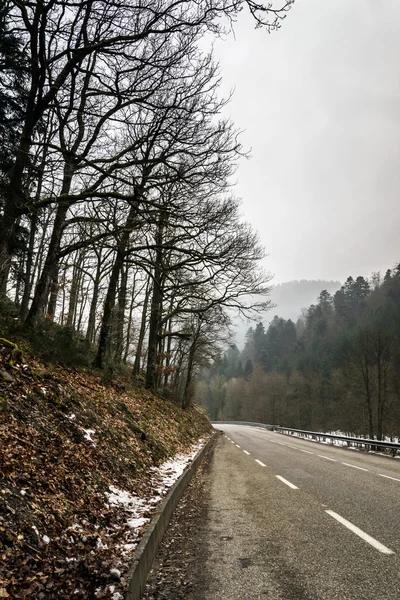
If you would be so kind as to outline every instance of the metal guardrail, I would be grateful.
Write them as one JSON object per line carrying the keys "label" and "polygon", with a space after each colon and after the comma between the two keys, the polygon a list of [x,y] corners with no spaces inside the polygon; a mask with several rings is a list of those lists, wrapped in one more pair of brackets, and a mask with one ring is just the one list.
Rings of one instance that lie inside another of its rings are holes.
{"label": "metal guardrail", "polygon": [[326,440],[332,440],[332,445],[334,440],[338,440],[346,442],[348,447],[355,447],[367,449],[382,449],[391,450],[394,456],[398,452],[400,452],[400,443],[391,442],[346,436],[322,432],[308,431],[274,425],[250,422],[238,421],[212,421],[213,424],[227,424],[246,425],[260,427],[273,431],[276,431],[288,435],[293,435],[307,439],[326,442]]}

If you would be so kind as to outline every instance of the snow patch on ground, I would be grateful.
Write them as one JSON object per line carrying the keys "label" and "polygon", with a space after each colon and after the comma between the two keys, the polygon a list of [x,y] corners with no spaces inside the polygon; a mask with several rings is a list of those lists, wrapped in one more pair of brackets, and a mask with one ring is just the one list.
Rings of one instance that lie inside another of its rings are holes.
{"label": "snow patch on ground", "polygon": [[96,432],[95,430],[91,429],[87,429],[81,428],[84,433],[84,437],[86,440],[90,442],[94,445],[96,445],[96,439],[95,441],[92,437]]}
{"label": "snow patch on ground", "polygon": [[[122,513],[125,524],[121,533],[121,541],[118,547],[120,554],[118,564],[109,572],[117,579],[121,578],[121,584],[127,583],[124,578],[135,550],[141,538],[144,526],[149,522],[158,505],[167,494],[172,485],[176,482],[186,468],[205,444],[208,439],[200,439],[197,444],[193,445],[189,453],[178,454],[158,467],[152,468],[152,475],[151,482],[152,494],[146,497],[141,497],[134,493],[119,488],[113,485],[109,486],[109,490],[106,494],[106,507],[114,507]],[[112,600],[123,600],[121,593],[115,590],[115,584],[107,586],[103,591],[100,587],[96,591],[95,596],[101,596],[102,592],[107,591],[112,594]],[[105,544],[98,537],[97,544],[97,549],[106,548]],[[116,524],[113,530],[121,528]],[[72,525],[70,529],[74,529],[78,526]]]}

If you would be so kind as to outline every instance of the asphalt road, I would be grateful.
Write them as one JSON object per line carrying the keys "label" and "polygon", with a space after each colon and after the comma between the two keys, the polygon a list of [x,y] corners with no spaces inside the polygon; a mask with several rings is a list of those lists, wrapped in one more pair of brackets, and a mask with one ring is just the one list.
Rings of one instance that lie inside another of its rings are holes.
{"label": "asphalt road", "polygon": [[198,546],[203,552],[198,558],[204,583],[203,589],[197,588],[196,600],[253,600],[265,598],[272,600],[379,600],[400,599],[400,460],[319,444],[248,426],[219,425],[224,434],[217,446],[212,462],[207,513],[198,532]]}

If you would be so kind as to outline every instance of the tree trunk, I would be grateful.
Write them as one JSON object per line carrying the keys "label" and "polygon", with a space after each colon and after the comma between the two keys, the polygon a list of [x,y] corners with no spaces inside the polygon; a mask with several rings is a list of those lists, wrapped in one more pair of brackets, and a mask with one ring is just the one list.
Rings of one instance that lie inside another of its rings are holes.
{"label": "tree trunk", "polygon": [[[40,313],[43,312],[46,304],[50,283],[57,273],[58,255],[65,221],[68,210],[71,204],[70,201],[61,201],[58,205],[51,238],[45,262],[28,315],[25,322],[27,326],[34,326]],[[69,193],[74,172],[74,168],[72,164],[66,163],[64,167],[64,174],[61,195],[66,195]]]}
{"label": "tree trunk", "polygon": [[153,277],[149,276],[146,289],[142,312],[141,324],[140,328],[139,335],[133,368],[132,374],[133,378],[136,378],[140,371],[141,365],[141,358],[144,339],[146,330],[146,326],[148,306],[151,291],[152,287],[152,278]]}
{"label": "tree trunk", "polygon": [[158,373],[158,354],[157,352],[159,340],[159,335],[162,311],[162,294],[163,272],[162,268],[163,254],[162,248],[163,232],[163,222],[161,219],[157,228],[155,243],[156,241],[156,253],[153,280],[153,289],[150,312],[149,324],[148,351],[146,376],[146,380],[145,384],[147,389],[157,389]]}
{"label": "tree trunk", "polygon": [[95,326],[97,306],[99,291],[99,280],[96,278],[94,282],[93,293],[90,308],[86,338],[90,342],[94,342],[95,334]]}
{"label": "tree trunk", "polygon": [[129,353],[130,344],[132,335],[133,323],[133,312],[135,301],[135,283],[136,277],[134,274],[131,295],[131,299],[129,308],[129,312],[127,330],[124,353],[123,358],[123,363],[126,364]]}
{"label": "tree trunk", "polygon": [[102,264],[102,250],[101,248],[97,258],[98,260],[96,270],[93,286],[92,300],[91,301],[88,322],[87,330],[86,335],[86,339],[90,342],[94,342],[95,336],[95,327],[97,306],[99,293],[101,272]]}
{"label": "tree trunk", "polygon": [[[38,218],[38,213],[36,210],[31,217],[30,222],[31,220],[29,243],[27,253],[27,257],[25,273],[25,278],[24,291],[20,309],[20,317],[23,322],[28,314],[29,303],[34,277],[34,272],[32,274],[35,238],[37,230]],[[43,147],[43,151],[37,181],[37,186],[35,196],[35,201],[38,202],[41,196],[43,181],[43,176],[48,153],[48,143],[46,142]]]}
{"label": "tree trunk", "polygon": [[15,296],[14,301],[16,306],[20,306],[20,302],[21,288],[23,284],[24,278],[24,270],[27,257],[25,252],[20,263],[18,266],[16,273],[16,283]]}
{"label": "tree trunk", "polygon": [[78,298],[81,297],[82,299],[80,303],[79,316],[77,310],[78,321],[76,325],[76,330],[81,332],[82,323],[86,309],[88,297],[88,285],[84,291],[84,288],[86,282],[84,273],[81,269],[81,275],[79,285]]}
{"label": "tree trunk", "polygon": [[[166,387],[168,386],[169,376],[170,375],[169,370],[171,359],[172,340],[172,336],[170,334],[167,339],[167,346],[165,360],[164,386]],[[172,331],[172,317],[168,322],[168,329],[171,334]],[[172,309],[172,302],[171,300],[170,309],[171,311]]]}
{"label": "tree trunk", "polygon": [[6,296],[7,285],[11,264],[12,256],[14,252],[17,222],[21,215],[25,200],[23,189],[23,176],[25,168],[29,160],[29,153],[31,145],[31,138],[33,131],[32,115],[28,115],[24,128],[14,164],[11,173],[7,196],[6,195],[4,206],[3,215],[0,222],[0,296]]}
{"label": "tree trunk", "polygon": [[110,331],[112,314],[115,302],[117,286],[120,272],[122,268],[131,231],[137,214],[138,208],[139,190],[138,190],[133,201],[126,221],[124,230],[119,241],[118,245],[116,258],[112,269],[107,293],[104,306],[97,353],[93,365],[98,368],[103,368],[104,360]]}
{"label": "tree trunk", "polygon": [[21,320],[25,320],[28,312],[30,296],[31,295],[33,280],[33,272],[32,274],[33,265],[34,247],[37,228],[37,224],[38,218],[37,213],[34,213],[31,220],[29,243],[27,251],[27,255],[24,279],[24,290],[21,303],[20,312],[20,316]]}
{"label": "tree trunk", "polygon": [[124,329],[125,311],[127,290],[128,268],[122,266],[121,271],[121,282],[118,294],[118,305],[115,317],[115,327],[116,325],[115,341],[114,360],[118,362],[122,360],[123,345],[124,337]]}
{"label": "tree trunk", "polygon": [[53,321],[55,316],[56,309],[59,289],[59,280],[58,269],[57,272],[53,278],[51,283],[50,292],[50,296],[47,310],[47,314],[49,318]]}
{"label": "tree trunk", "polygon": [[71,283],[69,305],[66,325],[70,328],[75,328],[76,313],[78,301],[78,295],[81,273],[82,257],[79,253],[77,259],[73,267],[72,281]]}
{"label": "tree trunk", "polygon": [[99,368],[103,368],[104,362],[111,326],[112,315],[115,303],[115,299],[119,276],[124,260],[124,256],[118,247],[116,257],[112,269],[104,305],[98,346],[96,356],[93,362],[93,366]]}
{"label": "tree trunk", "polygon": [[196,347],[196,337],[190,347],[188,358],[187,369],[187,375],[185,385],[184,392],[181,405],[185,410],[190,404],[191,399],[190,394],[190,389],[192,378],[194,362]]}

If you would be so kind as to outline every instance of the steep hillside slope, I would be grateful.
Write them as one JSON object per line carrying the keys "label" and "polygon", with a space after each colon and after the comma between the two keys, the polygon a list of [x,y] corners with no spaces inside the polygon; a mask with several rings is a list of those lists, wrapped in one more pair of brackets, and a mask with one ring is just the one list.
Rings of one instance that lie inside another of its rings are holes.
{"label": "steep hillside slope", "polygon": [[124,590],[124,571],[147,519],[139,519],[128,525],[127,512],[134,505],[150,506],[163,494],[158,466],[179,452],[187,453],[199,439],[209,437],[211,425],[202,411],[194,406],[184,411],[171,401],[156,397],[141,389],[127,389],[123,386],[107,387],[101,384],[99,375],[92,372],[44,365],[5,340],[0,340],[0,598],[112,598],[116,600],[123,597],[116,589]]}

